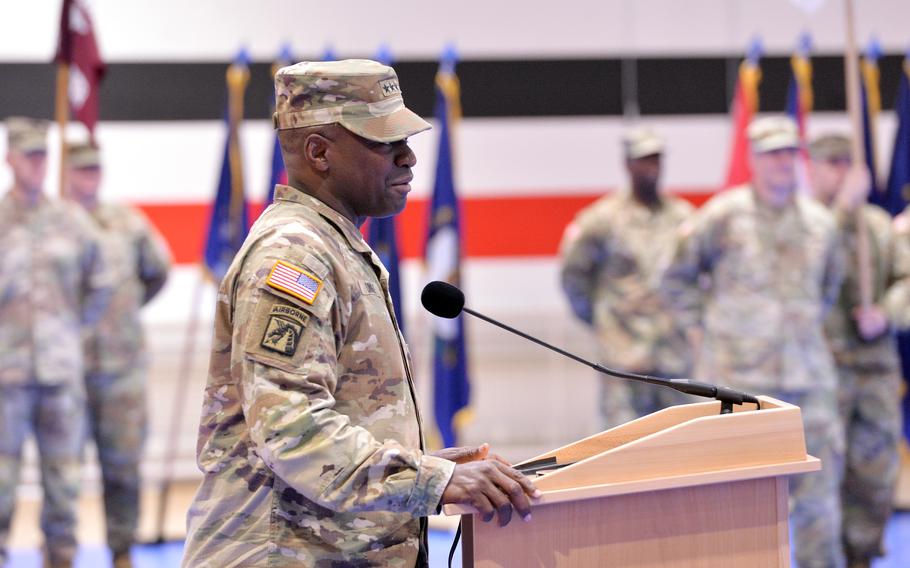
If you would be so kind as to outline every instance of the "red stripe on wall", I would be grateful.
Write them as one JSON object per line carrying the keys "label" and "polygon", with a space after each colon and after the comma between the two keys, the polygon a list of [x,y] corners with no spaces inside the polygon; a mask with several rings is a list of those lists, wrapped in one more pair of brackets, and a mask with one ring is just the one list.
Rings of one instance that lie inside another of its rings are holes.
{"label": "red stripe on wall", "polygon": [[[467,257],[534,256],[555,256],[564,229],[578,211],[598,198],[596,194],[580,195],[546,195],[469,198],[462,200],[462,221],[465,248]],[[210,205],[206,203],[181,203],[177,204],[138,204],[162,233],[168,242],[177,263],[194,263],[200,261],[210,216]],[[429,201],[425,199],[411,199],[399,218],[399,243],[403,258],[422,257],[426,232]],[[698,188],[676,191],[698,207],[713,194],[713,190]],[[261,212],[261,205],[255,204],[250,207],[251,219]]]}

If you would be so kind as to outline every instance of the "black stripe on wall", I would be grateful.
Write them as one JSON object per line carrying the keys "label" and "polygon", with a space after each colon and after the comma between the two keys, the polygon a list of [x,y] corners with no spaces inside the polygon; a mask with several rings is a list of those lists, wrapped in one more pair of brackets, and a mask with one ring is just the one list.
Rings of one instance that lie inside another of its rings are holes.
{"label": "black stripe on wall", "polygon": [[[634,89],[623,89],[621,59],[519,60],[468,60],[458,64],[464,115],[470,117],[578,116],[623,114],[623,92],[637,93],[637,106],[643,115],[727,113],[740,57],[633,58],[637,83]],[[101,120],[206,120],[222,118],[225,102],[224,76],[227,64],[209,63],[111,63],[101,91]],[[52,118],[55,74],[52,64],[0,63],[0,116],[21,115]],[[433,115],[435,61],[403,61],[395,64],[408,105],[424,117]],[[844,110],[843,59],[835,56],[813,56],[815,109],[822,112]],[[768,57],[762,60],[761,110],[776,111],[784,110],[790,70],[788,57]],[[253,63],[246,98],[247,118],[269,118],[272,89],[269,63]],[[885,55],[880,61],[883,108],[892,109],[903,65],[903,55]]]}

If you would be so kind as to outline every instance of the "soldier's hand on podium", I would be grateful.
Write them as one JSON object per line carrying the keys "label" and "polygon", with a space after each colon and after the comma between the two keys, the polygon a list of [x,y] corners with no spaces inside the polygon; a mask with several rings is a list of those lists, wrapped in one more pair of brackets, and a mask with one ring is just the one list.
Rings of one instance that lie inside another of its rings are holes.
{"label": "soldier's hand on podium", "polygon": [[489,453],[490,444],[484,443],[479,446],[458,447],[446,448],[432,453],[431,455],[454,462],[458,464],[489,459],[499,461],[508,466],[512,465],[499,455]]}
{"label": "soldier's hand on podium", "polygon": [[442,504],[461,504],[471,506],[479,512],[486,523],[498,515],[500,527],[510,523],[513,507],[526,522],[532,518],[529,498],[538,498],[540,493],[529,478],[498,459],[482,459],[478,461],[456,462],[455,470],[442,496]]}

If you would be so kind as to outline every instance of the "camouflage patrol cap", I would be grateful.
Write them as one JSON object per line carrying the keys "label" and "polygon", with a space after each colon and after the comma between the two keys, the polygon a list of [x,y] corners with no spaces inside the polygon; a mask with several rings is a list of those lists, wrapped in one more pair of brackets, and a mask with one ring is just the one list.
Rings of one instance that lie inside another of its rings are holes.
{"label": "camouflage patrol cap", "polygon": [[273,116],[274,127],[280,130],[337,123],[361,137],[384,143],[398,141],[431,128],[430,124],[405,107],[396,71],[373,60],[349,60],[318,62],[303,62],[279,69],[275,76],[276,111]]}
{"label": "camouflage patrol cap", "polygon": [[820,161],[842,159],[850,160],[852,151],[851,140],[847,135],[831,133],[820,136],[814,139],[809,145],[809,151],[811,159]]}
{"label": "camouflage patrol cap", "polygon": [[637,159],[649,156],[660,154],[664,151],[664,140],[651,129],[644,127],[636,127],[626,131],[623,136],[623,148],[627,159]]}
{"label": "camouflage patrol cap", "polygon": [[47,132],[49,125],[48,121],[23,117],[8,117],[5,122],[8,140],[8,148],[17,150],[24,153],[47,152]]}
{"label": "camouflage patrol cap", "polygon": [[752,152],[761,153],[784,149],[798,149],[800,145],[798,129],[796,123],[790,118],[783,116],[773,116],[754,119],[747,128],[747,135],[749,139]]}
{"label": "camouflage patrol cap", "polygon": [[99,147],[89,141],[68,144],[67,149],[67,162],[69,166],[76,169],[99,168],[101,165]]}

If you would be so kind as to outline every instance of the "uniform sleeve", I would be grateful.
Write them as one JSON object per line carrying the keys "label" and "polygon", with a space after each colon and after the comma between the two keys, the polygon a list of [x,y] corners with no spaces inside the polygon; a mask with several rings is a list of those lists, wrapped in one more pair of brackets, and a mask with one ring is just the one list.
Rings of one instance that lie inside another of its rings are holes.
{"label": "uniform sleeve", "polygon": [[593,325],[593,309],[599,270],[606,262],[609,256],[608,250],[603,238],[586,229],[581,221],[577,219],[566,228],[561,247],[562,264],[560,274],[561,286],[576,317],[589,325]]}
{"label": "uniform sleeve", "polygon": [[719,229],[704,210],[696,213],[680,226],[672,257],[663,274],[660,290],[682,329],[701,327],[701,322],[707,290],[705,280],[709,277],[720,251],[717,244]]}
{"label": "uniform sleeve", "polygon": [[[284,482],[307,498],[331,510],[347,512],[374,511],[408,512],[416,516],[433,515],[455,467],[453,462],[430,456],[392,440],[378,440],[338,409],[335,394],[338,387],[337,365],[339,350],[346,347],[341,340],[347,328],[362,322],[349,322],[344,298],[340,298],[326,266],[310,255],[299,266],[323,281],[313,304],[262,284],[275,260],[262,264],[256,275],[240,285],[236,294],[235,339],[244,349],[242,401],[251,437],[257,453]],[[376,416],[381,420],[404,412],[400,402],[387,408],[388,416]]]}
{"label": "uniform sleeve", "polygon": [[138,235],[138,275],[144,289],[143,304],[147,303],[158,294],[164,285],[171,267],[171,256],[163,238],[154,227],[144,216],[136,212]]}
{"label": "uniform sleeve", "polygon": [[80,220],[82,225],[83,241],[80,263],[82,271],[82,322],[84,326],[91,326],[97,323],[103,316],[111,302],[114,290],[115,283],[114,269],[102,241],[100,234],[87,218]]}
{"label": "uniform sleeve", "polygon": [[827,314],[837,302],[841,291],[847,263],[844,253],[844,249],[842,245],[843,231],[834,223],[827,245],[825,262],[821,285],[821,293],[823,304],[823,313]]}
{"label": "uniform sleeve", "polygon": [[907,225],[910,221],[904,214],[895,219],[894,229],[890,231],[890,251],[889,257],[891,261],[890,274],[890,284],[883,297],[881,307],[887,315],[892,326],[899,330],[905,330],[910,327],[910,229]]}

